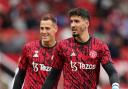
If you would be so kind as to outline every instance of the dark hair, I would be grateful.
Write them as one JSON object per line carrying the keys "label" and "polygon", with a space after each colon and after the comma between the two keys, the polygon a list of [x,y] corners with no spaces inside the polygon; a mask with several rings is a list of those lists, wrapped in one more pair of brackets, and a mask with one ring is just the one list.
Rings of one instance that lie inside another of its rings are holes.
{"label": "dark hair", "polygon": [[74,16],[82,16],[80,17],[85,18],[89,20],[90,20],[90,16],[87,10],[82,8],[75,8],[73,9],[72,9],[68,12],[69,16],[69,17]]}
{"label": "dark hair", "polygon": [[46,14],[42,16],[41,20],[50,20],[56,24],[57,24],[57,19],[55,18],[56,17],[51,14]]}

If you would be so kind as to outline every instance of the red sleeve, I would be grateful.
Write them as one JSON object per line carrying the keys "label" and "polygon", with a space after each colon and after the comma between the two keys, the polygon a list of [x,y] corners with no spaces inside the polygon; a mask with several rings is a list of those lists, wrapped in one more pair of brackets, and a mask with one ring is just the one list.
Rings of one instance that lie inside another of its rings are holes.
{"label": "red sleeve", "polygon": [[27,47],[25,45],[24,48],[23,48],[21,56],[18,67],[20,68],[18,69],[25,70],[27,69],[28,61],[27,52],[28,54],[27,49]]}
{"label": "red sleeve", "polygon": [[62,52],[63,54],[62,50],[63,52],[61,44],[58,44],[55,49],[54,51],[54,55],[52,67],[58,69],[62,69],[64,62]]}
{"label": "red sleeve", "polygon": [[112,60],[109,48],[108,47],[104,42],[101,47],[102,48],[101,51],[102,49],[101,60],[102,65],[103,64],[107,64],[108,62],[112,62]]}

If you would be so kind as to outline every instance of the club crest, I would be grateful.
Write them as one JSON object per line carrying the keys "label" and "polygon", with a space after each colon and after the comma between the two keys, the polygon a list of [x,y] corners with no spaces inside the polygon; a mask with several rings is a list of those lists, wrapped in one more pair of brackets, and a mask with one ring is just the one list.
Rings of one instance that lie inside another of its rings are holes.
{"label": "club crest", "polygon": [[97,57],[97,52],[95,50],[91,50],[89,53],[89,56],[94,59],[95,58]]}

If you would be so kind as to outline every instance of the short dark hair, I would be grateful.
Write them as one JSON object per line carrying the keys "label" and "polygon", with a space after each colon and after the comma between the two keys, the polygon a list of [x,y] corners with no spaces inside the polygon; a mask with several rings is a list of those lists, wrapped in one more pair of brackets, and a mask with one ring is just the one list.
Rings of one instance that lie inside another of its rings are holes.
{"label": "short dark hair", "polygon": [[75,8],[70,10],[69,9],[68,15],[69,13],[69,17],[74,16],[82,16],[80,17],[85,18],[89,20],[90,20],[90,16],[88,11],[86,9],[80,8]]}
{"label": "short dark hair", "polygon": [[57,24],[57,20],[54,15],[53,15],[49,13],[44,15],[41,17],[41,20],[50,20],[56,24]]}

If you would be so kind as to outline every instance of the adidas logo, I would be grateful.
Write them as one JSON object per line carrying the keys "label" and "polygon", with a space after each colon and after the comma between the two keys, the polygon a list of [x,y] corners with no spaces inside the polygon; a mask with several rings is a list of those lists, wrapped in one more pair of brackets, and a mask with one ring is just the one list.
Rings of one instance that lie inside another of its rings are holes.
{"label": "adidas logo", "polygon": [[32,56],[35,57],[40,57],[38,55],[38,51],[35,51],[34,55]]}
{"label": "adidas logo", "polygon": [[76,56],[75,52],[73,51],[70,56]]}

